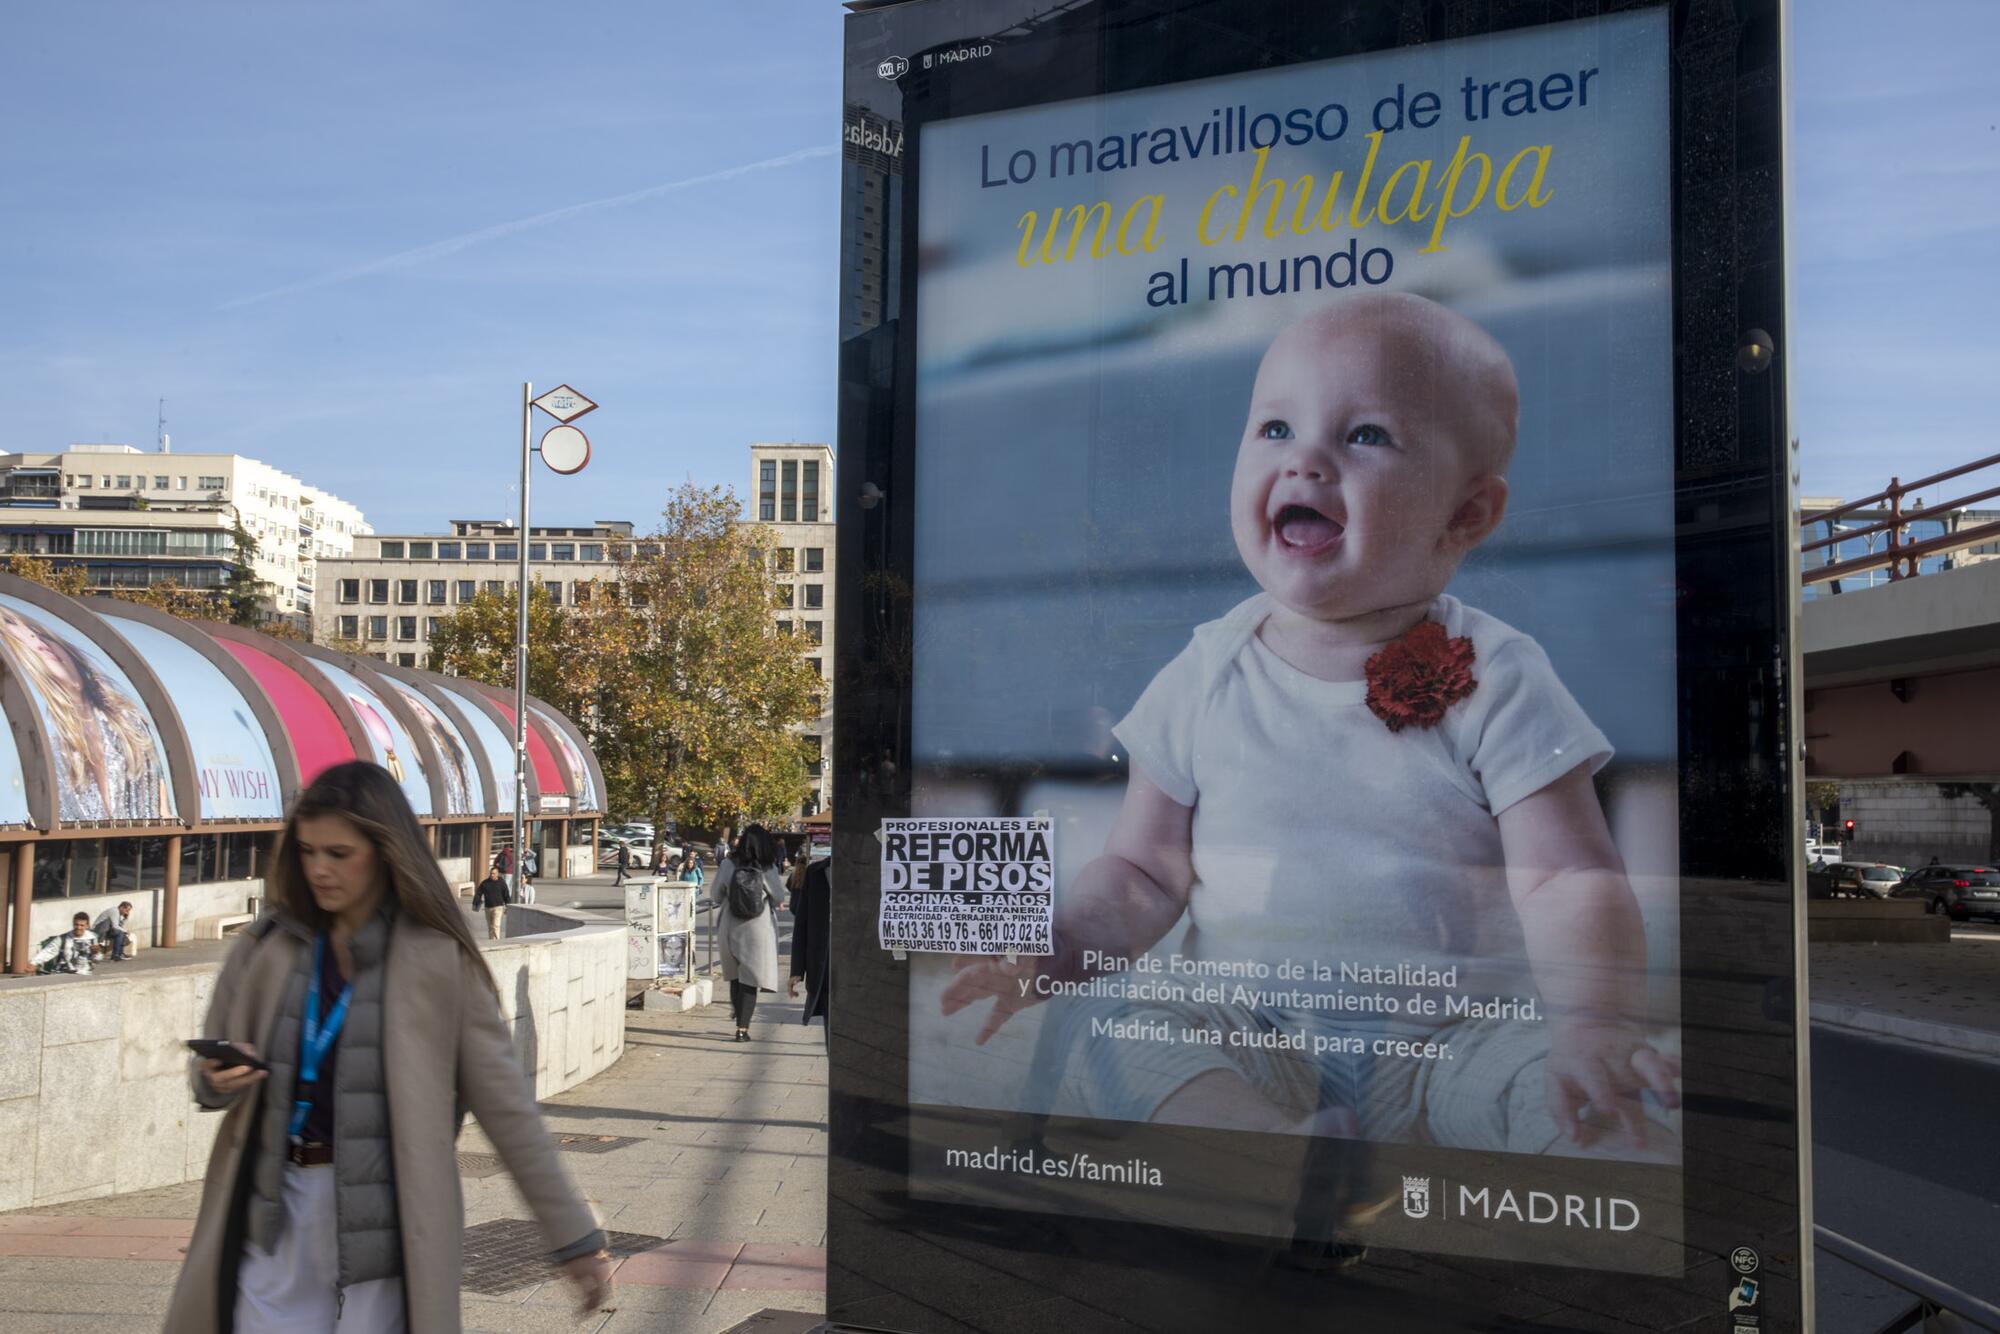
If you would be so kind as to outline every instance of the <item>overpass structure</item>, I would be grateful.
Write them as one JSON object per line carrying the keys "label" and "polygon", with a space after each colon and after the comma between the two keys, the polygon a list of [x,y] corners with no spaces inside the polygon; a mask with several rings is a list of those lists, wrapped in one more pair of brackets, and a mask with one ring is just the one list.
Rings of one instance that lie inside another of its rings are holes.
{"label": "overpass structure", "polygon": [[[1805,584],[1822,586],[1802,605],[1800,631],[1805,686],[1803,726],[1807,776],[1832,780],[1905,776],[1933,781],[1993,781],[2000,778],[2000,561],[1978,550],[2000,534],[2000,526],[1970,507],[2000,495],[2000,485],[1979,490],[1951,501],[1904,510],[1903,494],[1986,470],[2000,470],[2000,454],[1906,485],[1893,481],[1883,493],[1802,517]],[[1886,538],[1880,553],[1815,565],[1830,543],[1814,531],[1879,511],[1891,517],[1866,525]],[[1824,586],[1833,578],[1887,567],[1889,581],[1828,597]],[[1898,541],[1911,518],[1942,520],[1943,534],[1914,542]],[[1955,555],[1948,569],[1918,574],[1921,556]]]}

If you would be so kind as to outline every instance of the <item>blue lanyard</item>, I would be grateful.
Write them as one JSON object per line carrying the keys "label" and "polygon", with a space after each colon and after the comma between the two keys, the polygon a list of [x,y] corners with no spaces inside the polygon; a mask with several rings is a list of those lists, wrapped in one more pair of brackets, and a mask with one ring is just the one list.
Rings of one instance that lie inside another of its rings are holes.
{"label": "blue lanyard", "polygon": [[306,1001],[299,1076],[299,1090],[309,1094],[295,1101],[288,1134],[294,1140],[300,1136],[311,1110],[313,1100],[308,1091],[317,1083],[322,1061],[336,1040],[345,1020],[353,990],[351,979],[344,985],[323,1025],[320,1018],[321,982],[324,959],[325,939],[323,935],[315,938],[311,976]]}

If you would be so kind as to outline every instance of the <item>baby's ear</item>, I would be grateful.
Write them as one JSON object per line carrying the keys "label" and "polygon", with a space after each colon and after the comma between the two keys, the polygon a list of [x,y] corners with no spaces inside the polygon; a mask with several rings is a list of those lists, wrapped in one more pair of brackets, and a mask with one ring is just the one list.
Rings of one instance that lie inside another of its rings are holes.
{"label": "baby's ear", "polygon": [[1507,481],[1496,473],[1475,478],[1469,485],[1447,527],[1445,538],[1446,544],[1461,554],[1469,551],[1485,540],[1500,525],[1505,513],[1509,492]]}

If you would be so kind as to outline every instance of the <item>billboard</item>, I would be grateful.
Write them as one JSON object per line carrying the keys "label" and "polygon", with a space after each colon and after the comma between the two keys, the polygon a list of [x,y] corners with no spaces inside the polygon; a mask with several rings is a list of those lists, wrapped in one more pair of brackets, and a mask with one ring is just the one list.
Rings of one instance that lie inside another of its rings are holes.
{"label": "billboard", "polygon": [[277,821],[283,818],[283,802],[277,761],[265,732],[236,686],[203,655],[166,631],[112,611],[103,613],[142,656],[158,677],[180,717],[193,753],[204,821],[231,820]]}
{"label": "billboard", "polygon": [[148,821],[172,818],[176,814],[164,745],[148,709],[124,671],[88,637],[49,612],[11,595],[0,595],[0,633],[41,720],[55,756],[59,819],[65,823],[101,821]]}
{"label": "billboard", "polygon": [[476,694],[476,687],[467,687],[446,679],[432,678],[432,684],[457,703],[460,713],[471,729],[470,739],[479,746],[494,777],[498,810],[492,813],[510,812],[513,808],[515,786],[517,780],[513,748],[508,735],[479,704],[484,695]]}
{"label": "billboard", "polygon": [[[909,1140],[894,1184],[913,1232],[992,1214],[1103,1219],[1102,1238],[1136,1227],[1317,1248],[1363,1268],[1439,1256],[1503,1283],[1522,1266],[1558,1266],[1625,1294],[1697,1290],[1719,1160],[1697,1070],[1729,1042],[1683,1024],[1716,869],[1756,876],[1775,980],[1797,981],[1788,874],[1784,708],[1752,730],[1714,699],[1719,607],[1770,661],[1785,645],[1776,404],[1744,425],[1733,374],[1692,387],[1683,316],[1707,293],[1676,253],[1678,61],[1689,38],[1665,6],[1480,32],[1384,7],[1369,20],[1249,3],[1102,3],[991,12],[943,1],[850,19],[850,97],[898,133],[894,163],[850,162],[851,215],[896,198],[901,216],[849,227],[842,494],[878,488],[844,568],[842,677],[871,683],[839,741],[857,850],[843,880],[875,890],[835,934],[866,998],[896,1009]],[[1774,1151],[1791,1188],[1755,1225],[1786,1239],[1761,1327],[1795,1327],[1802,1144]],[[1738,510],[1733,572],[1688,524],[1698,486]],[[1698,484],[1689,463],[1714,414],[1735,456]],[[1726,783],[1739,791],[1726,849],[1706,805]],[[899,293],[872,328],[853,293]],[[1187,1311],[1163,1311],[1143,1328],[1196,1328]],[[1700,333],[1728,353],[1736,312]],[[1771,1055],[1797,1068],[1795,1034],[1779,1032]],[[1022,1265],[1045,1288],[1056,1260]]]}
{"label": "billboard", "polygon": [[531,703],[530,714],[541,722],[555,742],[565,765],[574,778],[575,810],[579,812],[603,811],[603,803],[596,789],[594,776],[581,751],[571,737],[566,726],[543,707]]}
{"label": "billboard", "polygon": [[415,689],[403,682],[385,674],[380,678],[396,690],[427,734],[444,767],[443,777],[448,809],[440,814],[456,816],[484,813],[484,798],[475,761],[469,745],[454,722]]}
{"label": "billboard", "polygon": [[371,746],[371,760],[389,770],[419,816],[432,816],[432,793],[413,739],[373,687],[343,668],[315,657],[305,659],[335,686],[358,716]]}

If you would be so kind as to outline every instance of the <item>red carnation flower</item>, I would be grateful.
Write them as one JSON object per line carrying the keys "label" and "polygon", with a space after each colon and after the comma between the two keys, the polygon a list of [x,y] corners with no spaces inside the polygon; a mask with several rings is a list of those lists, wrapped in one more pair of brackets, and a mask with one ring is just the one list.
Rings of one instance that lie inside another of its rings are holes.
{"label": "red carnation flower", "polygon": [[1440,623],[1426,619],[1370,657],[1365,666],[1368,688],[1365,703],[1394,732],[1410,726],[1431,727],[1439,723],[1452,705],[1472,694],[1478,684],[1471,671],[1475,656],[1472,641],[1467,637],[1448,637]]}

